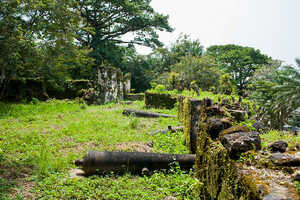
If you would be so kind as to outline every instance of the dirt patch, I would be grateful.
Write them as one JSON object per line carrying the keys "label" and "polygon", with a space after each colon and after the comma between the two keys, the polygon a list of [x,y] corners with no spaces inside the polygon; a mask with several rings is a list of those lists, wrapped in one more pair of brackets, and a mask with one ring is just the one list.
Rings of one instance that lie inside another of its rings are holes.
{"label": "dirt patch", "polygon": [[35,183],[31,181],[26,181],[25,179],[21,179],[16,181],[18,182],[17,187],[14,188],[10,195],[11,200],[12,199],[16,199],[18,195],[19,196],[23,197],[25,199],[36,199],[35,196],[35,195],[32,191],[35,186]]}
{"label": "dirt patch", "polygon": [[[71,152],[76,153],[82,153],[84,151],[88,150],[99,149],[101,145],[102,144],[95,144],[97,143],[90,141],[92,142],[86,142],[78,144],[76,144],[71,147],[67,147],[60,150],[60,152],[64,155],[65,155]],[[65,138],[64,141],[67,141],[68,139],[69,138]],[[72,141],[74,140],[69,140]]]}
{"label": "dirt patch", "polygon": [[114,147],[115,150],[119,151],[136,152],[153,152],[153,146],[152,142],[144,143],[146,142],[126,142],[124,143],[116,144]]}
{"label": "dirt patch", "polygon": [[21,196],[28,199],[34,199],[34,195],[35,194],[30,191],[34,188],[34,182],[26,180],[32,175],[32,168],[28,167],[24,167],[21,169],[15,167],[7,166],[1,166],[0,169],[0,177],[6,180],[6,184],[13,186],[9,188],[8,188],[7,192],[9,193],[8,195],[11,199],[15,199],[19,196]]}
{"label": "dirt patch", "polygon": [[69,178],[84,178],[85,173],[82,169],[72,168],[69,173],[70,174]]}

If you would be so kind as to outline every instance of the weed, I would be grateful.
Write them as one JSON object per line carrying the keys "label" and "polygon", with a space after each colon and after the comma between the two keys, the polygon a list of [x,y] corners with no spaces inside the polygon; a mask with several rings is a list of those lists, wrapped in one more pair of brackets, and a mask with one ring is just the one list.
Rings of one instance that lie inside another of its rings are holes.
{"label": "weed", "polygon": [[296,136],[287,132],[279,131],[275,130],[271,130],[265,134],[261,134],[260,136],[262,139],[262,144],[263,148],[267,148],[270,144],[276,141],[283,140],[287,142],[290,149],[292,149],[296,147],[296,146],[300,144],[300,134],[299,134]]}
{"label": "weed", "polygon": [[32,98],[31,102],[30,103],[34,105],[38,104],[39,102],[40,101],[36,98]]}
{"label": "weed", "polygon": [[[155,152],[178,153],[187,153],[186,147],[179,142],[183,137],[181,133],[173,133],[163,134],[152,137],[149,132],[165,128],[169,125],[178,126],[177,118],[151,119],[122,116],[123,108],[144,109],[143,101],[137,101],[131,105],[121,105],[113,103],[99,106],[86,106],[85,110],[80,107],[84,104],[73,101],[51,99],[46,102],[39,102],[35,104],[27,103],[0,103],[0,159],[2,167],[7,165],[0,172],[0,199],[7,199],[12,191],[19,187],[17,180],[11,181],[1,175],[8,174],[10,169],[14,169],[13,177],[17,177],[25,174],[29,178],[35,182],[34,195],[37,199],[162,199],[166,196],[175,196],[181,199],[192,199],[189,189],[194,179],[190,174],[178,171],[169,174],[159,171],[150,176],[141,177],[128,174],[123,176],[112,175],[108,176],[94,176],[81,179],[68,178],[69,174],[67,169],[74,168],[74,160],[83,156],[87,150],[109,150],[116,144],[131,142],[154,143]],[[176,114],[176,109],[170,110],[148,109],[153,112],[161,112],[172,115]],[[22,190],[19,195],[14,198],[22,198]],[[34,171],[26,172],[27,167]]]}
{"label": "weed", "polygon": [[134,113],[131,113],[129,117],[129,127],[133,129],[136,129],[138,125],[138,119]]}
{"label": "weed", "polygon": [[295,187],[298,192],[300,192],[300,181],[296,181],[295,183]]}

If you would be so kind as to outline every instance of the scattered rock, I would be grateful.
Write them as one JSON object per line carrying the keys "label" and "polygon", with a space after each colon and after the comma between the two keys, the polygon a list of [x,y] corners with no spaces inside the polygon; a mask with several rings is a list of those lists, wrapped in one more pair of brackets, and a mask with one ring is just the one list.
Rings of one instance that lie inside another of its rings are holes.
{"label": "scattered rock", "polygon": [[293,200],[295,199],[292,194],[291,195],[288,189],[288,188],[278,185],[274,186],[273,185],[273,189],[272,187],[271,190],[269,194],[263,197],[263,200]]}
{"label": "scattered rock", "polygon": [[294,176],[292,176],[294,181],[300,181],[300,171],[296,171],[293,175]]}
{"label": "scattered rock", "polygon": [[256,185],[256,193],[258,193],[260,198],[262,198],[268,194],[269,194],[270,190],[269,186],[266,184],[265,184],[260,183]]}
{"label": "scattered rock", "polygon": [[273,153],[269,158],[275,165],[280,166],[292,166],[299,167],[300,165],[300,156],[296,154],[294,155],[290,154],[278,153]]}
{"label": "scattered rock", "polygon": [[148,175],[150,171],[149,170],[148,168],[144,167],[141,172],[143,175]]}
{"label": "scattered rock", "polygon": [[70,172],[70,176],[68,177],[73,178],[83,178],[85,174],[85,172],[81,169],[71,169]]}
{"label": "scattered rock", "polygon": [[235,160],[239,159],[241,153],[246,152],[250,150],[260,150],[261,148],[261,140],[258,132],[236,132],[236,133],[224,135],[221,139],[221,141],[223,145],[229,152],[230,157]]}
{"label": "scattered rock", "polygon": [[262,122],[257,121],[252,125],[256,130],[257,131],[260,133],[265,133],[266,132],[268,128],[265,126],[264,125]]}
{"label": "scattered rock", "polygon": [[284,141],[277,141],[273,143],[269,146],[269,147],[272,153],[279,152],[284,153],[286,150],[288,146],[288,143]]}

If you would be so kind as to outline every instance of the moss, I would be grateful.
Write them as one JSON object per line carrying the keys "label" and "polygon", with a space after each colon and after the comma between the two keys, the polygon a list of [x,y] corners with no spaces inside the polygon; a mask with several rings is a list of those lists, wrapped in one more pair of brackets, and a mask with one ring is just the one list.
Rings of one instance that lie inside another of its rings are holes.
{"label": "moss", "polygon": [[[236,176],[236,172],[232,166],[233,166],[232,162],[228,160],[227,150],[223,146],[220,142],[213,142],[207,138],[201,138],[198,143],[198,147],[196,161],[196,165],[195,174],[196,178],[202,182],[205,187],[199,188],[195,188],[201,200],[202,199],[222,199],[218,197],[227,197],[224,199],[233,199],[235,198],[230,198],[229,193],[231,196],[231,190],[232,182],[234,176]],[[200,145],[205,144],[206,145]]]}
{"label": "moss", "polygon": [[190,138],[191,122],[191,105],[189,99],[190,98],[185,98],[183,102],[183,116],[184,122],[183,120],[184,128],[184,134],[185,142],[186,146],[190,149]]}
{"label": "moss", "polygon": [[[214,142],[209,138],[203,139],[199,139],[196,160],[195,176],[201,183],[197,185],[194,189],[196,194],[199,199],[208,200],[214,199],[223,200],[234,200],[238,199],[251,200],[259,199],[263,196],[269,192],[269,188],[267,184],[252,176],[242,174],[238,172],[238,168],[235,162],[230,159],[227,151],[219,141]],[[201,146],[202,143],[205,143],[205,145]]]}
{"label": "moss", "polygon": [[[199,111],[198,124],[197,147],[195,169],[195,177],[199,183],[194,188],[194,193],[196,194],[196,198],[206,200],[237,200],[235,199],[241,200],[260,199],[260,193],[257,193],[257,185],[264,186],[263,183],[250,179],[250,177],[246,177],[240,172],[236,162],[230,159],[228,151],[226,149],[219,140],[215,141],[211,138],[211,135],[207,133],[209,124],[207,123],[208,119],[206,107],[206,102],[202,101],[201,107]],[[192,113],[191,116],[186,116],[186,118],[192,118]],[[184,105],[188,104],[187,100]],[[261,188],[267,188],[266,186]]]}
{"label": "moss", "polygon": [[183,115],[184,123],[183,121],[184,127],[184,135],[186,143],[186,145],[191,153],[194,154],[196,153],[197,143],[197,139],[199,136],[199,117],[201,117],[200,106],[201,108],[202,101],[200,100],[189,98],[185,98],[183,102]]}
{"label": "moss", "polygon": [[124,76],[124,81],[131,80],[131,73],[126,73]]}
{"label": "moss", "polygon": [[146,92],[145,95],[145,103],[147,107],[161,108],[165,108],[170,109],[174,108],[175,105],[177,101],[177,98],[169,94],[155,93]]}
{"label": "moss", "polygon": [[[261,180],[252,173],[250,174],[241,176],[240,181],[241,187],[244,188],[244,192],[244,196],[246,196],[252,199],[261,199],[266,195],[270,193],[270,189],[268,185],[263,181]],[[246,189],[247,187],[247,190],[245,190]]]}
{"label": "moss", "polygon": [[145,94],[143,93],[139,93],[133,94],[135,93],[128,93],[130,94],[126,94],[125,99],[131,101],[143,101],[145,97]]}
{"label": "moss", "polygon": [[250,129],[245,125],[239,126],[241,125],[235,125],[237,126],[233,126],[229,128],[224,130],[221,132],[219,137],[222,138],[222,136],[233,133],[238,132],[250,132]]}
{"label": "moss", "polygon": [[184,121],[184,101],[186,97],[181,95],[180,97],[179,95],[177,99],[178,103],[178,120],[183,123]]}

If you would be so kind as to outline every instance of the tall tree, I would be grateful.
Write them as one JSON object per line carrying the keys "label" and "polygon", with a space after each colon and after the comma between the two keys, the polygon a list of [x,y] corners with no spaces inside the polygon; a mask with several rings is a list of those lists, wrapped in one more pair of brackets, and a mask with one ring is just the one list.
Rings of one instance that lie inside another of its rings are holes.
{"label": "tall tree", "polygon": [[157,60],[156,65],[156,71],[159,75],[162,73],[171,71],[171,66],[181,61],[181,58],[188,56],[197,57],[202,56],[204,52],[204,48],[201,44],[199,40],[192,40],[189,35],[183,35],[181,34],[174,43],[173,43],[168,47],[161,47],[157,48],[152,52],[151,56],[155,59]]}
{"label": "tall tree", "polygon": [[267,55],[261,54],[260,50],[255,49],[250,47],[244,47],[236,45],[231,44],[227,45],[216,45],[208,47],[206,53],[214,57],[216,61],[224,71],[231,74],[234,82],[237,86],[238,91],[240,95],[244,94],[250,82],[251,78],[256,70],[263,65],[268,63],[269,59]]}
{"label": "tall tree", "polygon": [[12,78],[29,75],[31,77],[39,77],[44,78],[52,72],[57,73],[52,67],[56,67],[58,63],[63,63],[63,60],[68,57],[73,57],[79,53],[78,47],[74,42],[74,33],[79,30],[81,17],[73,8],[76,4],[75,0],[16,0],[14,1],[0,1],[0,85],[0,97],[2,96],[8,83]]}
{"label": "tall tree", "polygon": [[[77,0],[78,4],[77,8],[80,12],[83,19],[83,28],[77,32],[78,36],[78,39],[83,46],[90,46],[94,49],[91,54],[96,60],[96,62],[100,63],[104,60],[115,63],[114,57],[116,57],[122,53],[122,49],[119,45],[131,45],[136,44],[151,47],[161,46],[163,44],[159,41],[157,31],[170,31],[174,30],[168,25],[168,16],[165,16],[154,11],[154,10],[150,5],[151,0]],[[128,40],[124,38],[130,38]]]}

